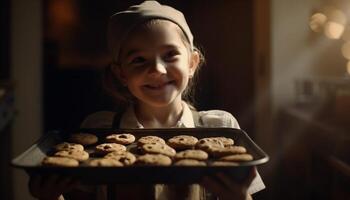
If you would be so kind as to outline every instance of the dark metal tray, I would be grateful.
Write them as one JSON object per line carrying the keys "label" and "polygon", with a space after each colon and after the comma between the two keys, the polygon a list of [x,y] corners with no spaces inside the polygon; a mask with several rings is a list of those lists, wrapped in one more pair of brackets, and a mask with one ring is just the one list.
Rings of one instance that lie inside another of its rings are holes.
{"label": "dark metal tray", "polygon": [[[71,132],[57,131],[51,131],[46,134],[27,150],[16,158],[12,160],[12,166],[26,170],[29,173],[52,174],[61,174],[75,177],[87,184],[92,184],[131,183],[198,183],[203,176],[210,175],[218,172],[222,172],[233,177],[238,181],[244,179],[248,174],[250,169],[254,166],[260,165],[267,162],[269,158],[266,153],[255,144],[243,130],[230,128],[180,128],[176,129],[122,129],[118,130],[106,129],[82,129],[78,132],[83,132],[92,133],[98,136],[102,142],[102,137],[108,134],[127,132],[134,134],[137,139],[143,136],[150,135],[154,135],[159,136],[166,140],[172,136],[185,134],[194,136],[198,138],[222,136],[231,138],[235,141],[235,145],[243,145],[254,158],[254,160],[247,162],[243,162],[238,166],[207,166],[203,167],[189,166],[138,166],[116,167],[86,167],[82,166],[69,168],[70,167],[53,167],[41,166],[41,162],[44,157],[50,154],[54,145],[66,141]],[[128,148],[133,145],[132,143]]]}

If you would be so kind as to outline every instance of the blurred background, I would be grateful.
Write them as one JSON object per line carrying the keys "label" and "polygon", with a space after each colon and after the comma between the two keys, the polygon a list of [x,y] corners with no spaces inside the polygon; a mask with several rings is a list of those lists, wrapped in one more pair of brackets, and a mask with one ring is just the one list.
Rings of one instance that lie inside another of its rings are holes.
{"label": "blurred background", "polygon": [[[213,1],[205,0],[181,1],[159,0],[184,12],[195,39],[196,44],[203,49],[207,61],[201,71],[196,96],[198,110],[221,109],[231,112],[250,136],[270,157],[270,162],[258,168],[267,188],[255,195],[253,199],[350,199],[350,3],[346,0],[223,0]],[[86,115],[99,110],[114,110],[111,99],[102,92],[100,79],[101,73],[110,62],[105,36],[108,17],[114,13],[141,1],[106,0],[102,1],[82,0],[1,0],[1,19],[0,109],[0,125],[1,143],[0,170],[2,199],[31,199],[27,187],[28,178],[24,171],[10,167],[10,160],[25,151],[48,130],[77,128]]]}

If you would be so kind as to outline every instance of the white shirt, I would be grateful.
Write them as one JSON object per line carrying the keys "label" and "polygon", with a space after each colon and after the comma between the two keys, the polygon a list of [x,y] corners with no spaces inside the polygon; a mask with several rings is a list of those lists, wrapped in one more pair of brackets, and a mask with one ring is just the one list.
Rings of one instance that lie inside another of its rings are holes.
{"label": "white shirt", "polygon": [[[200,111],[198,112],[200,120],[200,124],[196,126],[198,127],[221,127],[240,128],[238,123],[236,119],[228,112],[220,110],[210,110],[208,111]],[[115,112],[107,111],[99,111],[88,116],[84,121],[80,127],[87,128],[111,128],[115,116]],[[123,114],[120,123],[120,128],[132,129],[135,128],[144,128],[142,124],[137,120],[133,107],[131,105]],[[181,116],[174,128],[192,128],[196,127],[194,123],[193,115],[188,105],[183,101],[183,111]]]}
{"label": "white shirt", "polygon": [[[207,127],[221,127],[240,128],[238,123],[236,119],[228,112],[220,110],[198,111],[200,125],[199,123],[196,127],[193,117],[192,112],[187,104],[183,101],[183,111],[181,116],[179,120],[176,124],[174,128],[184,128]],[[111,128],[115,116],[115,112],[105,111],[101,111],[92,114],[87,117],[84,121],[81,126],[84,128]],[[144,128],[142,124],[138,120],[135,114],[134,109],[131,105],[123,114],[120,121],[120,128],[130,129],[137,128]],[[258,172],[257,175],[253,181],[248,189],[248,194],[253,194],[265,188],[265,186]],[[166,189],[160,185],[156,185],[156,197],[158,200],[167,199]],[[193,199],[200,199],[198,198],[190,198]],[[197,190],[199,190],[197,184]]]}

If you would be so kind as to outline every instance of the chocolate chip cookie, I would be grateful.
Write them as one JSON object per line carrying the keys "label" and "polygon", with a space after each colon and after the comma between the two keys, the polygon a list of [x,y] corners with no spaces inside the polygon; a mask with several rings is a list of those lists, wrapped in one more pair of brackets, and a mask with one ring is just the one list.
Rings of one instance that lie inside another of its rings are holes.
{"label": "chocolate chip cookie", "polygon": [[80,144],[85,146],[94,144],[98,142],[98,140],[97,136],[89,133],[75,133],[70,136],[68,140],[71,142]]}
{"label": "chocolate chip cookie", "polygon": [[135,140],[135,136],[131,134],[127,133],[124,133],[120,134],[113,134],[106,136],[106,139],[105,137],[106,142],[110,143],[114,143],[126,145],[133,143]]}
{"label": "chocolate chip cookie", "polygon": [[157,154],[162,154],[171,157],[175,156],[176,152],[175,150],[166,144],[158,143],[148,143],[150,144],[145,144],[141,147],[141,151],[146,154],[146,153]]}
{"label": "chocolate chip cookie", "polygon": [[74,143],[63,142],[63,143],[58,144],[54,146],[55,151],[71,150],[78,150],[83,151],[84,149],[83,145]]}
{"label": "chocolate chip cookie", "polygon": [[123,165],[122,163],[118,161],[113,159],[101,158],[95,158],[97,159],[93,159],[86,162],[86,166],[95,167],[101,166],[102,167],[122,167]]}
{"label": "chocolate chip cookie", "polygon": [[214,148],[223,148],[224,146],[223,142],[220,140],[216,138],[212,137],[213,138],[203,138],[199,140],[196,144],[196,148],[199,149],[206,151],[209,149]]}
{"label": "chocolate chip cookie", "polygon": [[118,152],[113,152],[109,153],[105,156],[103,157],[106,158],[116,160],[119,162],[121,162],[124,166],[128,166],[133,164],[136,160],[136,159],[135,155],[129,152],[125,151],[116,151]]}
{"label": "chocolate chip cookie", "polygon": [[137,145],[138,146],[142,146],[146,144],[153,143],[158,143],[165,144],[165,143],[164,139],[161,138],[157,136],[146,136],[142,137],[138,140]]}
{"label": "chocolate chip cookie", "polygon": [[74,149],[70,150],[67,150],[59,151],[54,154],[54,156],[59,157],[65,157],[74,159],[80,161],[84,161],[88,159],[89,158],[89,154],[85,151],[78,150]]}
{"label": "chocolate chip cookie", "polygon": [[111,143],[102,143],[104,144],[100,144],[95,147],[95,149],[96,153],[101,154],[106,154],[112,152],[126,151],[126,147],[125,146],[121,144]]}
{"label": "chocolate chip cookie", "polygon": [[68,167],[75,167],[79,165],[79,162],[76,160],[71,158],[65,157],[59,157],[47,156],[49,157],[45,157],[42,161],[42,165],[45,166],[51,166]]}
{"label": "chocolate chip cookie", "polygon": [[242,146],[227,146],[225,147],[213,147],[208,149],[209,154],[214,157],[220,157],[235,154],[242,154],[247,152],[246,148]]}
{"label": "chocolate chip cookie", "polygon": [[230,161],[236,162],[249,161],[253,160],[253,156],[249,154],[234,154],[236,155],[231,155],[225,156],[220,158],[219,160],[224,161],[228,161],[232,162]]}
{"label": "chocolate chip cookie", "polygon": [[186,150],[176,153],[175,157],[173,158],[176,160],[187,159],[202,160],[206,160],[208,159],[208,155],[205,151],[201,150]]}
{"label": "chocolate chip cookie", "polygon": [[175,166],[206,166],[206,163],[203,161],[201,161],[193,159],[181,159],[183,160],[179,160],[174,163]]}
{"label": "chocolate chip cookie", "polygon": [[162,166],[167,166],[171,165],[172,162],[170,158],[167,156],[160,154],[144,154],[146,155],[139,156],[136,161],[136,164],[141,165],[148,165],[153,166],[151,165]]}
{"label": "chocolate chip cookie", "polygon": [[168,145],[175,149],[191,149],[195,146],[198,141],[198,139],[196,137],[188,135],[179,135],[171,138],[167,140]]}
{"label": "chocolate chip cookie", "polygon": [[224,137],[212,137],[219,140],[223,143],[224,146],[230,146],[234,145],[234,140],[230,138]]}

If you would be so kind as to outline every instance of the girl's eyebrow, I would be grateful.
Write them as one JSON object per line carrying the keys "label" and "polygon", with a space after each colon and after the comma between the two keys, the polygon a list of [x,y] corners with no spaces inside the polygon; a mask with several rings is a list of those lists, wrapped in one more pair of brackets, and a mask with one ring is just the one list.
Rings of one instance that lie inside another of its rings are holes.
{"label": "girl's eyebrow", "polygon": [[167,49],[174,48],[178,49],[181,47],[175,44],[165,44],[167,45],[163,45],[163,48]]}

